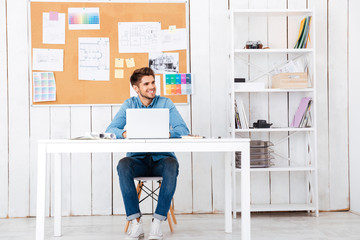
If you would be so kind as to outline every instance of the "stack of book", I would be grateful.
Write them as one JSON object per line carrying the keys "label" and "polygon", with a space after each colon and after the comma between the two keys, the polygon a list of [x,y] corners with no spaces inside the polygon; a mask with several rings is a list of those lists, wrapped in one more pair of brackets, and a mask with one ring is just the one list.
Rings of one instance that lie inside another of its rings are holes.
{"label": "stack of book", "polygon": [[236,99],[234,103],[235,109],[235,128],[238,129],[248,129],[249,127],[248,121],[247,120],[244,106],[241,100],[238,106]]}
{"label": "stack of book", "polygon": [[309,97],[303,97],[301,101],[297,110],[295,114],[292,122],[290,126],[291,127],[298,128],[307,127],[311,127],[312,123],[311,112],[312,99]]}
{"label": "stack of book", "polygon": [[297,40],[294,48],[306,48],[307,46],[308,40],[310,40],[310,30],[311,16],[307,16],[309,17],[306,17],[301,21],[298,38]]}

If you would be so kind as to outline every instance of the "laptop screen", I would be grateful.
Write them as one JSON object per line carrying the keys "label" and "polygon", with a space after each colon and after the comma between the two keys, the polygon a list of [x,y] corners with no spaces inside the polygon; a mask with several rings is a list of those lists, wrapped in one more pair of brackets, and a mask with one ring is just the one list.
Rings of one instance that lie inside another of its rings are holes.
{"label": "laptop screen", "polygon": [[169,109],[165,108],[153,108],[149,109],[126,109],[126,124],[127,138],[140,138],[144,139],[165,138],[169,138]]}

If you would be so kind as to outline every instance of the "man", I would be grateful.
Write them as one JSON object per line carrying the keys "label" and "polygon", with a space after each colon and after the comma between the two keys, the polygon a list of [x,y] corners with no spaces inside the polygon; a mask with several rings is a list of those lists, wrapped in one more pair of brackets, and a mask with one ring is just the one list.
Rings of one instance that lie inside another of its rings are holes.
{"label": "man", "polygon": [[[166,220],[172,199],[175,191],[178,172],[178,163],[174,153],[169,152],[165,153],[127,153],[127,156],[119,161],[117,168],[121,190],[126,211],[127,220],[132,222],[131,229],[128,234],[128,239],[138,239],[144,236],[138,199],[134,182],[134,177],[147,176],[162,176],[163,178],[158,199],[157,207],[152,219],[151,228],[149,239],[164,239],[160,227],[161,222]],[[135,70],[130,79],[131,85],[138,95],[137,97],[132,97],[126,100],[105,132],[115,133],[118,138],[126,138],[126,131],[123,129],[126,124],[126,109],[131,108],[169,108],[170,125],[169,136],[172,138],[178,138],[184,135],[188,135],[189,131],[181,116],[170,99],[164,97],[156,96],[156,89],[154,72],[150,68],[147,67]]]}

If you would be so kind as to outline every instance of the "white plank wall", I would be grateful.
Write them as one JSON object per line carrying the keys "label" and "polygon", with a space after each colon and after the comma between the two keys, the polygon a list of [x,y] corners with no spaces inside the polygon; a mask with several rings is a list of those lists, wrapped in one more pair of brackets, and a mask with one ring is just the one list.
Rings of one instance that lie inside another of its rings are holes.
{"label": "white plank wall", "polygon": [[7,10],[6,5],[6,0],[0,0],[0,64],[0,128],[0,218],[8,217],[8,188],[9,184],[8,179],[8,99],[7,88],[8,90],[7,81],[7,37],[6,14]]}
{"label": "white plank wall", "polygon": [[15,0],[13,1],[7,1],[7,6],[8,62],[8,98],[9,120],[9,216],[16,217],[29,216],[29,185],[30,181],[29,176],[29,143],[29,92],[28,63],[28,49],[27,18],[27,0]]}
{"label": "white plank wall", "polygon": [[[229,53],[230,49],[230,44],[224,44],[224,39],[230,39],[230,33],[228,5],[226,1],[211,0],[209,12],[210,12],[210,64],[210,90],[211,98],[209,103],[212,107],[210,114],[211,122],[210,136],[214,138],[221,137],[227,137],[228,125],[228,108],[226,107],[229,101],[219,96],[228,96],[229,90],[228,84],[224,84],[224,80],[230,77]],[[212,169],[211,167],[213,210],[215,212],[222,212],[224,209],[224,165],[222,161],[224,154],[220,153],[213,153],[211,155]]]}
{"label": "white plank wall", "polygon": [[349,209],[349,194],[348,171],[348,131],[345,130],[348,128],[348,110],[347,106],[348,88],[348,53],[345,48],[348,43],[348,19],[348,1],[335,0],[337,1],[329,1],[329,26],[332,26],[329,29],[329,79],[329,131],[329,157],[330,163],[329,167],[330,209]]}
{"label": "white plank wall", "polygon": [[329,112],[328,103],[328,75],[327,67],[328,69],[327,50],[328,52],[327,37],[328,30],[327,21],[328,0],[317,0],[315,1],[310,1],[309,6],[316,10],[316,21],[315,23],[317,31],[316,40],[316,60],[315,66],[317,70],[316,74],[317,94],[316,104],[317,108],[317,127],[318,135],[317,133],[318,161],[319,191],[319,204],[321,209],[330,209],[329,180],[329,163],[330,165],[329,156],[329,131],[328,110]]}
{"label": "white plank wall", "polygon": [[[210,81],[211,77],[210,72],[210,44],[209,40],[210,28],[210,6],[211,2],[208,0],[198,0],[194,1],[190,1],[190,16],[191,24],[190,31],[191,53],[191,71],[197,79],[202,79],[194,82],[194,86],[195,92],[192,97],[192,133],[202,135],[206,137],[210,137],[210,130],[211,126],[210,121],[211,108]],[[211,154],[207,153],[193,153],[193,159],[193,212],[212,212],[212,207],[211,158]]]}
{"label": "white plank wall", "polygon": [[[111,153],[92,153],[92,164],[91,168],[92,174],[92,185],[91,183],[92,191],[92,215],[112,215],[112,168]],[[111,121],[111,107],[92,107],[92,124],[91,128],[92,132],[103,132],[107,127]]]}
{"label": "white plank wall", "polygon": [[[36,211],[36,141],[41,138],[70,138],[92,131],[103,131],[118,111],[119,106],[70,107],[30,107],[30,86],[28,55],[28,0],[0,0],[0,217],[19,217],[34,216]],[[348,17],[350,22],[350,32],[357,28],[359,4],[354,0],[350,0],[350,16],[348,12],[348,1],[336,0],[231,0],[236,8],[261,8],[294,9],[310,7],[316,10],[317,46],[317,85],[319,188],[320,210],[333,210],[348,209],[350,195],[352,209],[359,212],[360,193],[349,194],[349,153],[351,164],[356,167],[356,152],[351,152],[357,145],[356,125],[359,117],[356,113],[357,105],[357,54],[350,54],[345,50],[349,40],[349,50],[358,51],[358,32],[347,37]],[[193,133],[211,137],[227,137],[228,80],[230,75],[228,0],[189,0],[190,20],[190,54],[191,70],[195,78],[195,92],[191,99],[191,105],[177,105],[178,109]],[[62,173],[63,194],[62,215],[105,215],[125,213],[116,170],[117,162],[126,154],[63,154]],[[222,154],[177,154],[180,165],[180,170],[175,198],[175,209],[177,213],[223,212],[223,174]],[[252,203],[273,203],[304,202],[303,173],[260,173],[252,175]],[[244,27],[242,36],[237,36],[237,44],[241,49],[243,40],[260,40],[271,47],[292,47],[298,32],[299,19],[273,18],[260,17],[255,20],[251,20]],[[243,96],[250,124],[257,119],[264,119],[287,126],[301,98],[302,94],[252,94]],[[299,135],[275,148],[284,155],[303,154],[305,149],[296,148],[296,142],[306,135]],[[251,56],[251,61],[268,68],[278,61],[286,60],[286,55],[278,54],[265,57]],[[47,185],[47,216],[52,213],[53,181]],[[351,168],[350,189],[355,188],[358,178]],[[273,141],[285,137],[285,133],[263,135]],[[142,205],[143,212],[151,212],[151,202]],[[52,180],[53,164],[48,165],[48,179]],[[279,110],[288,107],[290,111],[289,116]],[[259,73],[252,70],[247,73],[251,78]],[[268,76],[259,80],[268,83]],[[249,109],[249,105],[256,106],[257,110]],[[350,113],[347,108],[348,97]],[[347,148],[350,142],[350,154]],[[263,100],[269,104],[262,105]]]}
{"label": "white plank wall", "polygon": [[360,2],[355,0],[350,0],[349,3],[349,129],[352,129],[349,132],[349,158],[350,162],[349,166],[350,170],[350,210],[359,214],[360,214],[360,189],[358,186],[360,179],[359,175],[360,169],[360,164],[358,152],[358,147],[360,132],[359,121],[360,123],[360,113],[358,110],[358,105],[360,98],[358,93],[360,88],[359,75],[360,77],[360,71],[358,58],[360,53],[360,48],[359,44],[360,40],[360,31],[357,24],[360,22],[360,15],[358,14],[360,10]]}

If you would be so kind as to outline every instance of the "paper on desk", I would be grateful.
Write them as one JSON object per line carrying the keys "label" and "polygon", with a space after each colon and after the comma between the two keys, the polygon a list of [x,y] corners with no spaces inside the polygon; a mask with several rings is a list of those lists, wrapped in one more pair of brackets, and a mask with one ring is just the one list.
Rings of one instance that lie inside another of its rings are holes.
{"label": "paper on desk", "polygon": [[[161,88],[160,83],[160,79],[161,79],[160,75],[155,75],[155,79],[156,91],[156,95],[160,95],[160,90],[161,92],[160,86]],[[130,84],[130,97],[134,97],[138,96],[138,95]]]}
{"label": "paper on desk", "polygon": [[36,70],[55,71],[63,71],[63,58],[64,50],[62,49],[47,49],[33,48],[33,66],[32,70]]}
{"label": "paper on desk", "polygon": [[56,14],[45,12],[43,12],[43,44],[65,44],[65,13],[57,13],[57,18],[51,15],[56,15]]}
{"label": "paper on desk", "polygon": [[119,46],[118,48],[120,53],[136,53],[141,52],[139,53],[154,51],[158,50],[159,44],[159,37],[161,29],[161,22],[118,22],[118,42]]}
{"label": "paper on desk", "polygon": [[109,38],[79,38],[78,43],[79,41],[79,52],[78,56],[79,62],[79,80],[107,81],[109,80],[110,68],[110,47]]}

